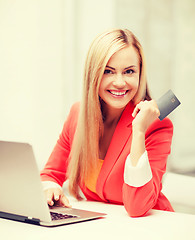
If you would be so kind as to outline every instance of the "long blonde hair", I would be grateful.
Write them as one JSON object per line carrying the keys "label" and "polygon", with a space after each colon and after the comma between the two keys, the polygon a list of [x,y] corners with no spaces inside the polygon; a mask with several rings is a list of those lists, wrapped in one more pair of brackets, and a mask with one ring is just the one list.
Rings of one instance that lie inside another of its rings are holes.
{"label": "long blonde hair", "polygon": [[145,62],[142,47],[138,40],[130,30],[114,29],[113,30],[105,32],[97,37],[92,43],[89,49],[85,64],[84,74],[83,97],[81,104],[78,122],[70,155],[70,161],[68,169],[69,187],[72,194],[78,199],[80,198],[78,186],[86,181],[85,180],[92,169],[96,167],[96,164],[99,157],[99,140],[103,133],[103,121],[100,101],[98,93],[101,80],[107,63],[113,54],[126,47],[131,45],[135,47],[140,57],[140,71],[139,88],[133,100],[135,104],[141,100],[146,99],[150,99],[150,96],[148,92],[146,81],[145,66]]}

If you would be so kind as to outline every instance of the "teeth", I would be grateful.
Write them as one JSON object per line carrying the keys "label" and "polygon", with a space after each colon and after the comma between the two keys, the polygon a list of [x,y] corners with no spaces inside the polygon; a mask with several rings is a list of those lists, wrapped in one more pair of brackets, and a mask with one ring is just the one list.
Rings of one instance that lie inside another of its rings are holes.
{"label": "teeth", "polygon": [[117,91],[110,91],[113,95],[120,96],[127,94],[126,93],[126,91],[117,92],[119,91],[115,92]]}

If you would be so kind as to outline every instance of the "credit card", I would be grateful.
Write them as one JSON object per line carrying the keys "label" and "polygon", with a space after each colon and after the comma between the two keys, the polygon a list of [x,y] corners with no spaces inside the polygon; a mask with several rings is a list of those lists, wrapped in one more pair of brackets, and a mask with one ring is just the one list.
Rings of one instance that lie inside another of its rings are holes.
{"label": "credit card", "polygon": [[169,91],[165,93],[162,97],[159,98],[156,102],[160,111],[160,114],[159,119],[162,120],[167,116],[175,109],[181,104],[177,97],[175,95],[172,91],[173,90],[169,90]]}

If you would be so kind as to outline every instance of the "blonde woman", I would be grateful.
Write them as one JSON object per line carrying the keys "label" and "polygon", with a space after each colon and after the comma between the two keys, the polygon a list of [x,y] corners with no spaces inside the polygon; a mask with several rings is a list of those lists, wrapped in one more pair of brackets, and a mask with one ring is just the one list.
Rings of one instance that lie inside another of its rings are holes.
{"label": "blonde woman", "polygon": [[75,103],[72,107],[56,145],[42,172],[41,176],[47,197],[48,204],[52,206],[56,203],[69,208],[70,204],[61,187],[68,178],[70,191],[78,200],[80,196],[79,191],[80,188],[87,199],[118,204],[123,204],[129,215],[133,217],[144,216],[151,208],[163,210],[173,211],[170,203],[161,191],[163,174],[165,173],[167,158],[170,153],[173,130],[173,125],[167,117],[162,122],[158,118],[160,113],[155,101],[151,99],[147,86],[144,57],[142,48],[136,37],[129,30],[115,29],[103,33],[94,40],[89,50],[85,65],[83,95],[82,103]]}

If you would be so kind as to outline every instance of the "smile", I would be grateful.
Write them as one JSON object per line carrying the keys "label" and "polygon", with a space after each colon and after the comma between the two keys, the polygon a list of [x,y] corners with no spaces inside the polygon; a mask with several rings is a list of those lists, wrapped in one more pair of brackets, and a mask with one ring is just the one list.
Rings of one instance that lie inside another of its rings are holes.
{"label": "smile", "polygon": [[117,96],[122,96],[127,95],[125,94],[129,91],[127,90],[123,91],[125,90],[121,91],[108,90],[108,93],[109,91],[112,95]]}

